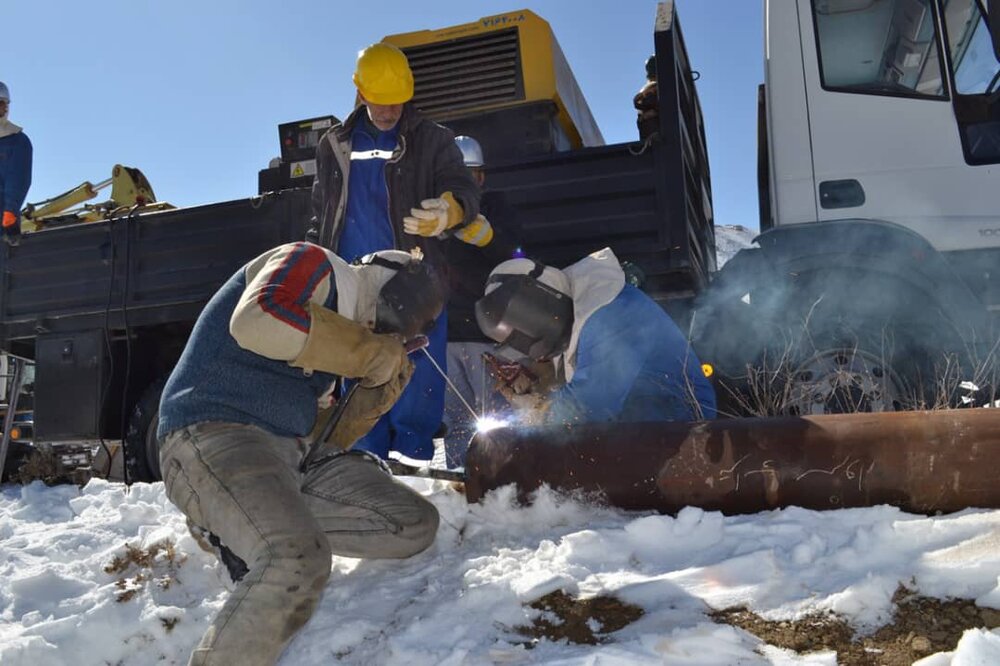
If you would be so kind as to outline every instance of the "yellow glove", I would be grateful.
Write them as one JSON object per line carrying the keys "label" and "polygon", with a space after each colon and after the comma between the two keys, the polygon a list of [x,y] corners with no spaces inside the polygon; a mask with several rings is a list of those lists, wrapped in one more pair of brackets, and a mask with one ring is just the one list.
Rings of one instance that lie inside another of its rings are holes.
{"label": "yellow glove", "polygon": [[464,216],[464,211],[462,207],[450,192],[445,192],[438,198],[421,200],[421,208],[411,208],[411,216],[404,217],[403,224],[405,233],[427,237],[435,237],[447,230],[461,223]]}
{"label": "yellow glove", "polygon": [[478,215],[471,223],[454,233],[455,238],[477,247],[484,247],[492,241],[494,235],[492,227],[488,220],[482,215]]}

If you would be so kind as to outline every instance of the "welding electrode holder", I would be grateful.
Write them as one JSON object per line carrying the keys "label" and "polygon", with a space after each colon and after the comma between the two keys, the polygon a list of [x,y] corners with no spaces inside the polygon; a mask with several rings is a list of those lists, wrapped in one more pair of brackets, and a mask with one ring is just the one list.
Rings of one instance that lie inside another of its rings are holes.
{"label": "welding electrode holder", "polygon": [[[320,461],[314,460],[322,449],[324,444],[330,437],[343,416],[350,401],[360,386],[360,382],[354,382],[351,386],[337,401],[331,413],[318,438],[309,445],[308,451],[300,465],[300,471],[304,473],[312,466]],[[407,355],[424,348],[430,343],[427,336],[419,335],[404,343]]]}

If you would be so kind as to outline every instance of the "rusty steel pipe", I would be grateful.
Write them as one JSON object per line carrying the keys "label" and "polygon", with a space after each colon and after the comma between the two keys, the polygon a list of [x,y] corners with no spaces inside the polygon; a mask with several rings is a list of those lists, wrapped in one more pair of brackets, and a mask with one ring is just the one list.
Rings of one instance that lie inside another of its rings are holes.
{"label": "rusty steel pipe", "polygon": [[497,429],[475,436],[466,459],[466,496],[470,502],[479,501],[490,490],[514,483],[523,501],[543,483],[562,491],[578,491],[599,496],[608,504],[622,508],[673,513],[688,505],[730,514],[749,513],[794,505],[815,510],[890,504],[915,513],[951,512],[968,507],[1000,508],[1000,408],[914,412],[872,413],[801,417],[729,419],[695,423],[629,423]]}

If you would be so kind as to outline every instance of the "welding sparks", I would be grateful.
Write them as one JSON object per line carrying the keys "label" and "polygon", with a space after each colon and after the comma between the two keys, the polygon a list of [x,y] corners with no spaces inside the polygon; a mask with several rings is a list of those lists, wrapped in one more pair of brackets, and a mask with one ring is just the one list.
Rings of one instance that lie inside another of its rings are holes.
{"label": "welding sparks", "polygon": [[504,419],[499,419],[489,416],[485,416],[478,419],[476,423],[476,430],[481,433],[490,431],[499,428],[504,427],[508,425],[508,421]]}

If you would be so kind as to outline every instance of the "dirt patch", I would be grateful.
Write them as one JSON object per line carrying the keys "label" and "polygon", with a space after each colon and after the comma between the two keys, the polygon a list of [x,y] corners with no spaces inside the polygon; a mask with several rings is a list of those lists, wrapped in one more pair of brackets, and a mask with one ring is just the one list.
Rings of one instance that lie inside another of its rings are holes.
{"label": "dirt patch", "polygon": [[630,605],[612,596],[601,596],[582,599],[574,599],[560,590],[545,596],[530,604],[530,607],[541,612],[530,626],[518,627],[518,632],[535,640],[524,645],[531,647],[542,638],[557,641],[565,639],[572,643],[594,645],[605,642],[610,634],[621,629],[640,618],[644,612],[641,607]]}
{"label": "dirt patch", "polygon": [[973,628],[995,628],[1000,626],[1000,611],[978,607],[970,600],[957,599],[947,600],[918,596],[900,586],[893,598],[896,608],[892,622],[880,628],[871,635],[859,637],[844,619],[832,613],[812,615],[792,621],[768,621],[744,608],[728,609],[709,613],[713,620],[741,628],[772,645],[802,653],[836,650],[838,663],[845,666],[908,666],[917,660],[937,652],[954,650],[964,631]]}
{"label": "dirt patch", "polygon": [[[115,581],[116,593],[116,601],[120,603],[128,602],[143,590],[147,584],[152,584],[163,590],[169,589],[176,580],[176,573],[187,558],[178,554],[173,541],[167,539],[150,545],[145,549],[126,543],[124,553],[116,555],[109,564],[104,567],[104,572],[110,575],[119,575]],[[166,627],[168,631],[174,627]]]}

